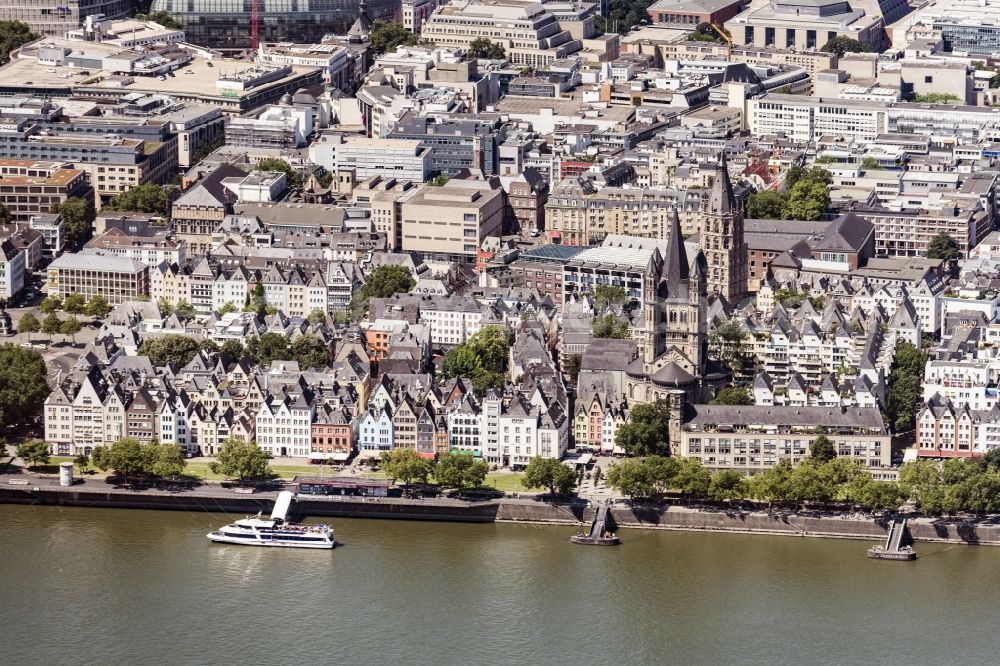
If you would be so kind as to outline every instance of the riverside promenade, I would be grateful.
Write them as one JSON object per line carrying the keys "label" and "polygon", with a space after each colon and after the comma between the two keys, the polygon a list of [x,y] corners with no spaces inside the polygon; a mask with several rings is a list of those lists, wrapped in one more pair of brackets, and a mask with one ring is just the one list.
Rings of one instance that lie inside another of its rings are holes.
{"label": "riverside promenade", "polygon": [[[473,501],[445,497],[416,499],[397,497],[372,497],[300,495],[292,505],[295,519],[310,517],[368,518],[483,523],[491,522],[534,523],[578,526],[591,520],[595,506],[584,498],[563,502],[549,502],[537,497],[503,498]],[[0,503],[89,507],[173,510],[195,512],[243,514],[269,513],[279,488],[249,494],[213,482],[192,487],[125,489],[94,479],[63,488],[54,478],[0,477]],[[630,505],[620,501],[609,512],[618,528],[766,534],[795,537],[859,539],[880,541],[884,539],[888,517],[874,518],[857,514],[775,511],[747,511],[671,506]],[[991,545],[1000,545],[1000,516],[976,519],[909,517],[908,528],[914,541]]]}

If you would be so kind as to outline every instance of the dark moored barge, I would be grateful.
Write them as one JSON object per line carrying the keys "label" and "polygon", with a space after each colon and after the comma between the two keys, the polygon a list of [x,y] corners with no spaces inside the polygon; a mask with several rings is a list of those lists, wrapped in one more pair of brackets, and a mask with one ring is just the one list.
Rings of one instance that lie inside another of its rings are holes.
{"label": "dark moored barge", "polygon": [[906,561],[915,560],[917,555],[910,545],[901,545],[906,529],[906,519],[898,523],[894,520],[890,522],[885,545],[878,545],[868,549],[866,554],[870,558],[883,560]]}
{"label": "dark moored barge", "polygon": [[589,533],[580,532],[570,537],[570,541],[575,544],[585,545],[611,546],[620,544],[618,537],[607,528],[608,516],[610,501],[606,500],[596,511],[590,527]]}

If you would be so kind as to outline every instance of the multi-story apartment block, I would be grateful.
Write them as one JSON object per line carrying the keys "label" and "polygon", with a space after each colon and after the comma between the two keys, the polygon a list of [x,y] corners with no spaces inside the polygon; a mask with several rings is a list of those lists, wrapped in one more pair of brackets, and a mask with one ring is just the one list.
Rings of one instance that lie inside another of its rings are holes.
{"label": "multi-story apartment block", "polygon": [[311,402],[311,395],[302,392],[296,396],[285,395],[281,396],[272,396],[262,402],[257,412],[255,425],[257,442],[260,447],[274,456],[309,457],[312,442],[311,429],[314,413],[314,406]]}
{"label": "multi-story apartment block", "polygon": [[424,22],[428,19],[439,3],[438,0],[402,0],[402,24],[409,31],[414,34],[420,34],[423,28]]}
{"label": "multi-story apartment block", "polygon": [[536,169],[526,169],[512,179],[506,187],[510,204],[516,221],[516,228],[521,234],[539,232],[544,230],[545,214],[545,205],[548,199],[548,184]]}
{"label": "multi-story apartment block", "polygon": [[17,120],[0,128],[0,151],[8,158],[21,161],[46,160],[56,162],[72,162],[76,168],[87,173],[98,204],[115,195],[142,184],[167,182],[177,167],[176,137],[168,135],[165,127],[157,136],[160,141],[150,141],[144,138],[123,137],[115,133],[97,134],[83,134]]}
{"label": "multi-story apartment block", "polygon": [[440,298],[428,298],[420,303],[420,322],[429,328],[431,344],[439,345],[455,345],[464,343],[481,330],[483,318],[483,307],[470,297],[453,296]]}
{"label": "multi-story apartment block", "polygon": [[649,282],[654,279],[663,263],[663,254],[666,244],[655,239],[612,235],[606,237],[600,246],[588,248],[574,255],[563,267],[563,303],[568,302],[571,297],[584,294],[593,294],[598,286],[603,285],[622,287],[630,299],[635,299],[640,309],[645,306],[648,295],[656,291]]}
{"label": "multi-story apartment block", "polygon": [[42,254],[44,259],[51,260],[61,255],[65,247],[66,241],[65,223],[58,214],[40,214],[30,217],[29,226],[42,234]]}
{"label": "multi-story apartment block", "polygon": [[811,442],[822,434],[832,441],[838,456],[858,462],[874,473],[891,465],[891,437],[878,409],[871,407],[849,407],[733,406],[695,404],[686,406],[684,417],[675,409],[670,420],[678,436],[677,455],[699,459],[710,470],[734,470],[750,475],[766,471],[784,458],[796,465],[808,458]]}
{"label": "multi-story apartment block", "polygon": [[380,409],[369,409],[362,415],[358,429],[358,447],[359,457],[377,457],[383,452],[389,452],[393,450],[394,435],[392,418],[388,410]]}
{"label": "multi-story apartment block", "polygon": [[765,471],[782,458],[788,458],[794,465],[808,457],[810,443],[822,433],[833,441],[839,456],[854,459],[870,469],[890,467],[891,458],[891,439],[878,409],[861,407],[844,409],[820,407],[731,407],[708,405],[693,405],[694,415],[685,424],[680,443],[680,456],[698,458],[710,469],[733,469],[749,474]]}
{"label": "multi-story apartment block", "polygon": [[567,245],[587,246],[599,241],[609,234],[637,236],[666,240],[674,211],[679,215],[683,232],[689,235],[700,230],[700,215],[703,205],[703,194],[695,191],[667,188],[599,187],[589,180],[573,178],[563,181],[551,192],[545,205],[545,232],[552,242]]}
{"label": "multi-story apartment block", "polygon": [[470,453],[477,458],[484,458],[483,423],[480,406],[476,403],[471,394],[467,394],[459,406],[451,409],[447,414],[447,425],[449,434],[450,450],[461,452]]}
{"label": "multi-story apartment block", "polygon": [[20,292],[24,285],[27,253],[16,248],[10,239],[5,238],[0,243],[0,299],[10,299],[14,297]]}
{"label": "multi-story apartment block", "polygon": [[347,312],[349,304],[354,293],[362,284],[362,279],[357,265],[353,263],[339,262],[335,261],[328,263],[324,280],[327,287],[327,301],[325,311],[329,313]]}
{"label": "multi-story apartment block", "polygon": [[174,264],[163,263],[150,269],[150,299],[154,302],[164,299],[170,304],[177,304],[183,301],[188,303],[192,303],[190,272]]}
{"label": "multi-story apartment block", "polygon": [[307,272],[297,266],[287,269],[275,265],[261,274],[260,281],[263,286],[266,304],[280,310],[290,317],[306,317],[314,310],[327,311],[329,296],[327,285],[320,270]]}
{"label": "multi-story apartment block", "polygon": [[311,437],[311,448],[309,454],[310,459],[323,461],[332,460],[339,462],[345,461],[352,455],[354,448],[354,440],[352,426],[352,415],[349,409],[345,407],[338,408],[330,405],[321,405],[317,410],[315,419],[312,424]]}
{"label": "multi-story apartment block", "polygon": [[968,404],[956,403],[935,394],[916,414],[916,452],[920,458],[944,459],[981,456],[990,451],[1000,447],[1000,406],[995,403],[988,409],[973,410]]}
{"label": "multi-story apartment block", "polygon": [[926,136],[937,142],[953,142],[964,145],[971,145],[994,142],[1000,139],[1000,109],[995,107],[901,102],[891,106],[886,110],[887,132]]}
{"label": "multi-story apartment block", "polygon": [[[972,249],[993,230],[996,216],[993,194],[984,197],[959,191],[954,192],[937,192],[928,195],[902,194],[876,206],[854,205],[851,211],[875,224],[875,246],[877,254],[904,257],[924,257],[929,243],[942,231],[955,239],[964,254]],[[995,180],[970,179],[968,186],[982,185],[990,193],[995,192]]]}

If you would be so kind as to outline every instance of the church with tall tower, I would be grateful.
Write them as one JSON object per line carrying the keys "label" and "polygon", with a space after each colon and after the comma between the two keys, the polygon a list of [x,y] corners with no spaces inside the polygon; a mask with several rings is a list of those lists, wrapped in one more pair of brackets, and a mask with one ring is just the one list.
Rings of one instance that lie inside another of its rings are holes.
{"label": "church with tall tower", "polygon": [[711,298],[722,297],[728,304],[737,305],[747,294],[748,266],[741,207],[735,197],[723,154],[720,159],[709,196],[703,205],[699,250],[693,260],[689,259],[677,212],[673,213],[664,254],[649,265],[654,272],[644,283],[643,328],[639,342],[640,355],[627,369],[626,397],[629,401],[646,403],[666,399],[680,389],[691,402],[708,401],[729,379],[729,371],[708,359],[708,305]]}
{"label": "church with tall tower", "polygon": [[714,388],[725,381],[725,374],[709,363],[707,356],[708,267],[704,253],[699,251],[693,260],[689,260],[678,216],[674,211],[666,248],[660,262],[656,262],[658,273],[646,282],[643,337],[640,357],[626,368],[626,396],[629,401],[644,403],[664,399],[674,390],[683,390],[691,401],[700,401],[714,394]]}
{"label": "church with tall tower", "polygon": [[721,295],[729,305],[736,306],[747,295],[748,279],[748,252],[744,237],[744,221],[742,209],[734,195],[723,151],[718,162],[709,197],[703,203],[701,227],[701,244],[708,266],[707,271],[708,293]]}

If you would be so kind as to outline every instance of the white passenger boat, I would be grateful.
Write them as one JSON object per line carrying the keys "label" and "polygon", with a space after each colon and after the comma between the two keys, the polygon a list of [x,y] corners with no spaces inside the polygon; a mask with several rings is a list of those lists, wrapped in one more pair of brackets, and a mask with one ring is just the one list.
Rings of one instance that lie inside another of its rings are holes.
{"label": "white passenger boat", "polygon": [[270,518],[263,518],[261,514],[236,521],[208,534],[210,540],[217,542],[259,546],[330,549],[336,546],[332,528],[326,525],[298,525],[287,523],[285,518],[293,496],[291,492],[284,491],[279,494]]}

